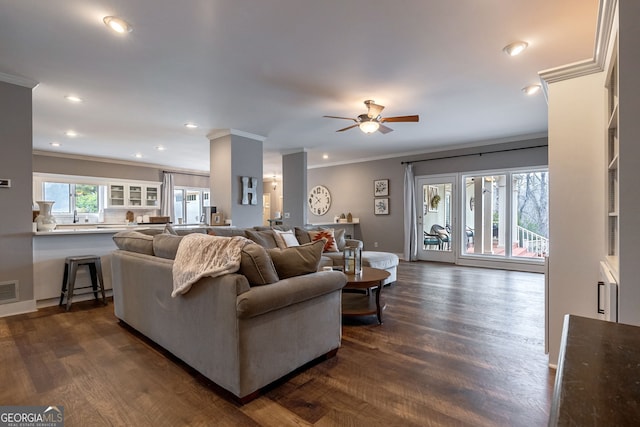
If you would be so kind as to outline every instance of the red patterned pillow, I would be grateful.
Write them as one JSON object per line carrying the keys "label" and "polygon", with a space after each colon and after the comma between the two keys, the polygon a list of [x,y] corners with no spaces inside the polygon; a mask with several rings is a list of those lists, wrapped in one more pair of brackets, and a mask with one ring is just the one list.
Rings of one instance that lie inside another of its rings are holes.
{"label": "red patterned pillow", "polygon": [[313,230],[308,232],[312,242],[325,238],[326,240],[324,247],[324,252],[339,252],[336,242],[334,234],[334,229],[323,229],[321,230]]}

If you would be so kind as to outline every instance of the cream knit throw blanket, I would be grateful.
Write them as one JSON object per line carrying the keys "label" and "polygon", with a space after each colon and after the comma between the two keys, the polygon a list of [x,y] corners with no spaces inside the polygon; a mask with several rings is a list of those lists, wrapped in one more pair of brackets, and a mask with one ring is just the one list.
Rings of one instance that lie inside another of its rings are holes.
{"label": "cream knit throw blanket", "polygon": [[215,277],[234,272],[239,269],[242,249],[250,240],[240,236],[228,237],[211,236],[197,233],[193,233],[184,236],[179,244],[172,270],[173,278],[173,290],[171,296],[175,298],[179,294],[184,294],[190,290],[191,286],[201,278],[205,276]]}

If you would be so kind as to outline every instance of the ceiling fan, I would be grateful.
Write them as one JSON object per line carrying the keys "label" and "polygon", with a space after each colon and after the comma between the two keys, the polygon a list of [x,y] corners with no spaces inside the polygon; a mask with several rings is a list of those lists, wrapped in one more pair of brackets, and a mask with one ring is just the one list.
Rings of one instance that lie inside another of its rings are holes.
{"label": "ceiling fan", "polygon": [[353,118],[334,116],[323,116],[323,117],[349,120],[353,120],[356,124],[337,130],[338,133],[358,126],[364,133],[371,133],[378,131],[385,134],[394,130],[386,126],[382,123],[389,122],[419,122],[419,116],[417,115],[386,117],[381,117],[380,114],[385,107],[377,104],[372,100],[367,100],[363,103],[367,106],[367,113],[359,115],[357,118]]}

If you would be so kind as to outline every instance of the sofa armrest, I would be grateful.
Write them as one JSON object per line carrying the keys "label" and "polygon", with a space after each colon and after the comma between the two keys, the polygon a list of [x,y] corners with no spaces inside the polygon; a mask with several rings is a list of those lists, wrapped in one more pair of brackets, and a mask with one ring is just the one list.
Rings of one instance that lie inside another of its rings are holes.
{"label": "sofa armrest", "polygon": [[341,290],[346,285],[346,277],[342,272],[334,271],[320,271],[318,272],[284,279],[272,284],[252,287],[249,291],[238,295],[236,305],[238,318],[249,318],[259,315],[330,293]]}
{"label": "sofa armrest", "polygon": [[345,239],[346,243],[346,246],[355,247],[359,247],[361,250],[363,247],[363,243],[361,240],[353,239]]}

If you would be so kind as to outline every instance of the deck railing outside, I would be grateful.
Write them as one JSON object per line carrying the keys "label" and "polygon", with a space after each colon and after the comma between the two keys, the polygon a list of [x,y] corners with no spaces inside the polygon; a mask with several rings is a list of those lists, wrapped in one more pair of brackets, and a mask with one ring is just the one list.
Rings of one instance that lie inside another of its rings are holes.
{"label": "deck railing outside", "polygon": [[549,239],[520,226],[517,226],[517,242],[520,247],[525,248],[528,252],[536,254],[536,256],[541,257],[547,256],[549,252]]}

